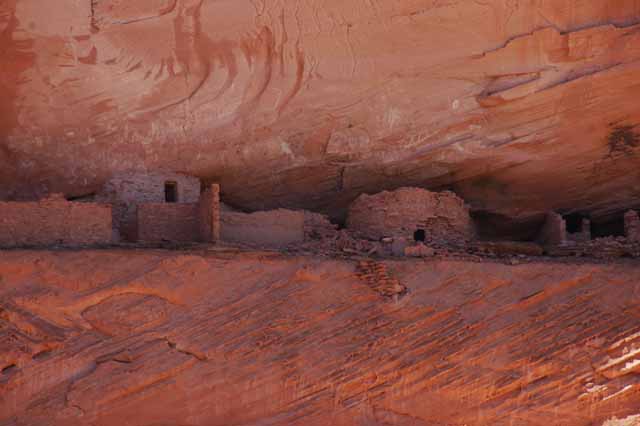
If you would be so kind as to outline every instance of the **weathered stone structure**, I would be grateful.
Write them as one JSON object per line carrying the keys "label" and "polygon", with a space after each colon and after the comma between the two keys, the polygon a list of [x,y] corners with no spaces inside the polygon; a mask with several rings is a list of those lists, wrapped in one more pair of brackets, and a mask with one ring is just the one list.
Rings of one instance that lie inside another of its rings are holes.
{"label": "weathered stone structure", "polygon": [[640,242],[640,217],[637,211],[631,210],[625,213],[624,220],[625,235],[628,242]]}
{"label": "weathered stone structure", "polygon": [[227,208],[222,211],[220,218],[221,241],[244,244],[252,246],[275,248],[282,248],[294,244],[298,244],[308,241],[329,238],[336,238],[337,228],[323,215],[311,212],[280,209],[250,213],[238,212]]}
{"label": "weathered stone structure", "polygon": [[545,222],[540,232],[537,241],[546,245],[562,245],[568,243],[585,243],[591,241],[592,237],[591,230],[591,220],[585,217],[571,218],[579,221],[572,232],[568,229],[567,222],[567,218],[555,212],[549,212],[546,217]]}
{"label": "weathered stone structure", "polygon": [[586,242],[591,240],[591,223],[590,219],[582,217],[580,221],[578,228],[575,232],[571,232],[567,231],[566,237],[568,241],[578,242],[579,243]]}
{"label": "weathered stone structure", "polygon": [[250,213],[223,211],[221,215],[221,239],[226,242],[247,244],[257,246],[277,248],[304,241],[304,212],[279,209],[270,211],[262,211]]}
{"label": "weathered stone structure", "polygon": [[201,194],[198,203],[142,203],[137,205],[137,219],[136,224],[138,241],[145,242],[159,242],[163,241],[180,242],[215,242],[219,240],[220,232],[220,224],[219,185],[214,184]]}
{"label": "weathered stone structure", "polygon": [[112,215],[111,206],[107,204],[70,202],[60,194],[54,194],[45,199],[35,202],[0,202],[0,247],[38,246],[49,246],[58,244],[80,246],[87,245],[108,244],[112,242]]}
{"label": "weathered stone structure", "polygon": [[148,203],[174,203],[178,204],[191,203],[197,203],[200,197],[201,185],[199,178],[177,173],[169,172],[130,172],[113,176],[103,187],[101,191],[94,197],[96,201],[113,204],[113,223],[115,238],[128,241],[136,241],[138,237],[138,229],[137,208],[139,204]]}
{"label": "weathered stone structure", "polygon": [[402,188],[391,192],[386,191],[373,195],[363,194],[352,203],[349,209],[347,221],[347,228],[359,237],[374,240],[379,240],[386,237],[403,237],[408,239],[449,242],[464,242],[474,238],[474,230],[469,211],[463,200],[450,191],[437,193],[418,188]]}
{"label": "weathered stone structure", "polygon": [[567,242],[566,223],[560,214],[553,212],[548,212],[538,238],[538,242],[547,245],[561,245]]}

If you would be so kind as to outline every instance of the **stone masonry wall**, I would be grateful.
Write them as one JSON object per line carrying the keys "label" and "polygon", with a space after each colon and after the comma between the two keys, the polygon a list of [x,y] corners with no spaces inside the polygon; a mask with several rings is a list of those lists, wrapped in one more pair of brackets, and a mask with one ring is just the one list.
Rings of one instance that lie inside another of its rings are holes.
{"label": "stone masonry wall", "polygon": [[200,199],[198,207],[199,223],[199,233],[200,241],[205,242],[216,242],[220,240],[220,186],[217,184],[213,184],[200,194]]}
{"label": "stone masonry wall", "polygon": [[199,209],[199,205],[196,203],[187,204],[167,203],[148,203],[138,205],[137,216],[138,240],[142,242],[159,242],[163,241],[182,242],[194,242],[200,240]]}
{"label": "stone masonry wall", "polygon": [[640,217],[636,211],[631,210],[626,213],[624,217],[625,229],[625,234],[627,241],[632,242],[640,242]]}
{"label": "stone masonry wall", "polygon": [[468,207],[464,204],[463,200],[451,192],[443,192],[437,193],[418,188],[402,188],[392,192],[385,191],[374,195],[363,194],[353,202],[349,209],[347,221],[347,228],[359,237],[376,240],[386,237],[401,237],[409,239],[413,239],[414,232],[419,229],[424,229],[428,240],[444,242],[460,242],[474,239],[474,230]]}
{"label": "stone masonry wall", "polygon": [[571,233],[567,233],[566,237],[568,241],[581,242],[586,242],[591,240],[591,222],[588,218],[583,218],[581,222],[581,227],[579,232]]}
{"label": "stone masonry wall", "polygon": [[550,245],[559,245],[564,244],[567,240],[566,223],[562,216],[554,212],[548,212],[545,221],[539,235],[538,240],[541,244]]}
{"label": "stone masonry wall", "polygon": [[301,211],[278,209],[278,210],[250,213],[245,213],[226,211],[221,212],[221,241],[232,242],[262,247],[279,248],[292,244],[304,242],[305,236],[305,214]]}
{"label": "stone masonry wall", "polygon": [[58,244],[78,246],[88,245],[109,244],[112,240],[112,213],[110,205],[93,203],[79,203],[66,201],[62,195],[54,195],[46,199],[36,202],[0,202],[0,246],[5,247],[36,246],[48,246]]}
{"label": "stone masonry wall", "polygon": [[137,205],[145,203],[165,203],[165,182],[170,181],[177,183],[177,203],[197,203],[200,196],[200,182],[198,178],[177,173],[167,172],[152,172],[148,173],[134,172],[115,175],[104,185],[102,190],[95,196],[95,201],[113,204],[113,225],[115,234],[125,240],[134,241],[138,238],[137,221]]}

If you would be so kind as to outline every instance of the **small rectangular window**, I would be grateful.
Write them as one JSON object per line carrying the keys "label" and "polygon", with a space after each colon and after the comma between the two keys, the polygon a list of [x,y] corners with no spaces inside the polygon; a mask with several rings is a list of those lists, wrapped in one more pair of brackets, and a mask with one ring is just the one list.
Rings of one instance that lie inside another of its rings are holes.
{"label": "small rectangular window", "polygon": [[176,182],[168,181],[169,182],[165,182],[165,201],[168,203],[175,203],[178,201],[177,184]]}

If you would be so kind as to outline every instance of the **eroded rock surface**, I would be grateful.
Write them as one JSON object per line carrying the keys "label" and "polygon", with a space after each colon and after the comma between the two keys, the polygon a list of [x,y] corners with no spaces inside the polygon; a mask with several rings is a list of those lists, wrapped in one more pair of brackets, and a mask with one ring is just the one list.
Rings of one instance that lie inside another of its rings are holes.
{"label": "eroded rock surface", "polygon": [[553,209],[589,211],[599,221],[640,203],[636,182],[640,179],[638,152],[639,139],[640,7],[638,0],[476,1],[393,0],[385,2],[365,0],[248,0],[226,1],[182,0],[60,0],[43,8],[42,0],[4,0],[0,10],[0,198],[29,198],[50,190],[76,196],[93,192],[113,173],[135,169],[182,171],[222,183],[225,202],[248,209],[305,207],[343,216],[348,202],[362,193],[407,186],[453,189],[477,210],[524,219]]}
{"label": "eroded rock surface", "polygon": [[127,423],[143,426],[280,425],[511,425],[538,426],[637,425],[640,418],[640,269],[636,263],[599,264],[531,263],[514,266],[446,260],[383,262],[340,261],[285,257],[264,253],[139,251],[34,252],[24,251],[2,252],[0,267],[0,424],[13,426],[78,425],[113,426]]}

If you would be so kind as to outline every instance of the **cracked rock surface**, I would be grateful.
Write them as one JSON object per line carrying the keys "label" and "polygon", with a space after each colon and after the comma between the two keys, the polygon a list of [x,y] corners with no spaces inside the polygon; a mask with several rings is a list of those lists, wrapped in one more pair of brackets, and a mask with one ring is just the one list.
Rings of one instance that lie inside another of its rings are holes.
{"label": "cracked rock surface", "polygon": [[347,203],[362,193],[407,186],[454,190],[478,210],[525,220],[549,209],[580,210],[602,220],[640,203],[638,155],[640,112],[637,101],[640,97],[640,4],[638,0],[474,1],[450,0],[247,0],[225,1],[199,0],[60,0],[43,8],[42,0],[3,0],[0,9],[0,199],[32,198],[49,191],[75,196],[93,192],[112,174],[123,170],[168,168],[222,183],[224,201],[241,208],[304,207],[343,217]]}
{"label": "cracked rock surface", "polygon": [[[534,262],[515,266],[450,260],[363,262],[274,255],[266,253],[135,251],[107,250],[99,251],[3,251],[0,264],[0,424],[15,426],[107,426],[130,424],[142,426],[281,425],[411,425],[636,426],[640,420],[640,268],[633,262],[610,264]],[[387,282],[405,290],[391,298],[383,291]]]}

